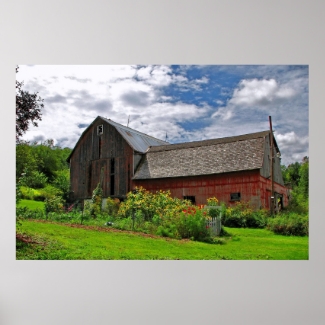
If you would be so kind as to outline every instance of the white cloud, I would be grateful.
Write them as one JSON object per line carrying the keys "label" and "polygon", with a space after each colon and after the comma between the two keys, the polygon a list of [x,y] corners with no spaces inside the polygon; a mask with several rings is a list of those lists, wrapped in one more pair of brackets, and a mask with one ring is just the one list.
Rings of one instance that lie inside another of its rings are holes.
{"label": "white cloud", "polygon": [[[84,129],[83,125],[88,125],[99,115],[109,118],[126,126],[130,115],[130,127],[163,140],[168,132],[168,141],[173,142],[191,141],[250,133],[268,129],[268,115],[274,116],[273,122],[281,152],[288,161],[308,154],[308,74],[289,69],[285,74],[281,74],[279,68],[273,75],[268,72],[273,70],[269,67],[255,70],[252,66],[249,73],[243,76],[235,88],[230,87],[214,77],[206,66],[198,75],[199,68],[195,70],[195,77],[189,73],[191,66],[181,66],[177,70],[167,66],[149,66],[21,66],[16,79],[25,81],[25,89],[33,92],[38,91],[44,102],[43,120],[39,122],[39,128],[31,127],[24,139],[29,140],[46,139],[53,138],[59,145],[73,147]],[[205,95],[204,89],[218,92],[220,97],[208,101]],[[189,95],[191,102],[182,101],[174,102],[178,98],[182,98],[183,94]],[[223,67],[219,69],[227,72],[227,67]],[[254,71],[260,71],[254,78]],[[200,121],[199,125],[196,130],[195,124]],[[213,82],[215,88],[209,88]],[[165,89],[173,90],[169,94]],[[244,68],[233,70],[244,71]]]}
{"label": "white cloud", "polygon": [[220,107],[212,116],[212,118],[216,118],[219,117],[224,121],[229,120],[233,115],[233,111],[227,107]]}
{"label": "white cloud", "polygon": [[172,70],[167,66],[149,66],[147,67],[142,67],[137,71],[136,76],[141,80],[148,84],[158,87],[168,86],[172,81],[171,75],[170,74]]}
{"label": "white cloud", "polygon": [[200,84],[206,84],[210,81],[209,80],[208,78],[204,76],[205,77],[202,77],[201,79],[197,79],[194,81]]}
{"label": "white cloud", "polygon": [[309,140],[308,136],[302,136],[304,137],[299,136],[293,131],[283,134],[275,133],[275,137],[279,146],[281,153],[285,153],[283,161],[284,164],[287,165],[293,162],[298,161],[302,161],[303,157],[308,156],[308,146]]}
{"label": "white cloud", "polygon": [[271,104],[279,99],[289,99],[295,94],[294,90],[287,87],[282,87],[273,79],[268,80],[264,79],[260,80],[256,79],[250,80],[242,80],[239,84],[238,88],[234,90],[233,97],[229,100],[229,105],[239,106],[246,107],[258,106],[260,107],[267,106]]}

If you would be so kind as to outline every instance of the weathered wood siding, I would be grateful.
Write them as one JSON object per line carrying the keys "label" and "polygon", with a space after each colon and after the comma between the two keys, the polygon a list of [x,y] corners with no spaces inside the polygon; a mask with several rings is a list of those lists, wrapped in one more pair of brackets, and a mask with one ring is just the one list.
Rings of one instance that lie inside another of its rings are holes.
{"label": "weathered wood siding", "polygon": [[[266,178],[270,178],[271,174],[271,170],[270,149],[270,138],[271,137],[267,136],[264,143],[265,149],[264,151],[263,166],[261,169],[261,175]],[[273,172],[274,170],[274,181],[279,184],[284,185],[284,183],[281,168],[281,161],[279,157],[277,157],[276,151],[274,147],[273,146],[274,167]]]}
{"label": "weathered wood siding", "polygon": [[[71,157],[70,164],[70,173],[71,189],[73,193],[73,199],[79,199],[90,198],[94,189],[100,181],[105,197],[111,196],[111,187],[112,175],[114,179],[114,196],[119,197],[123,197],[132,188],[133,164],[133,150],[115,128],[102,120],[98,119],[93,124],[80,139]],[[103,125],[103,135],[97,135],[97,125]],[[114,174],[111,170],[112,164],[114,164]]]}

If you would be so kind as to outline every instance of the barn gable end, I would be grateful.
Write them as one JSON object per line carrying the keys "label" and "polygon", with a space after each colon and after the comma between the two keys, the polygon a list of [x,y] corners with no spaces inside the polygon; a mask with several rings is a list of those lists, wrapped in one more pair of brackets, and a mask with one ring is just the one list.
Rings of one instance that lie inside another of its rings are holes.
{"label": "barn gable end", "polygon": [[81,199],[90,198],[95,187],[100,183],[105,197],[125,197],[127,193],[132,189],[132,178],[134,174],[134,170],[138,164],[140,159],[149,146],[167,144],[166,142],[152,137],[99,116],[90,125],[83,133],[71,153],[67,160],[70,164],[70,177],[72,196],[73,199]]}

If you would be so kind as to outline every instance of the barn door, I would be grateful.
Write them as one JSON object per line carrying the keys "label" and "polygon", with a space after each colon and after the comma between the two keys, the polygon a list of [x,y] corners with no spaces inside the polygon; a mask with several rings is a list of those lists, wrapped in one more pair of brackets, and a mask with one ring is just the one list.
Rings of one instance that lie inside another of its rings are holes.
{"label": "barn door", "polygon": [[107,175],[107,160],[105,159],[101,159],[99,160],[95,160],[91,161],[89,173],[88,171],[88,196],[92,196],[93,189],[94,190],[97,186],[99,182],[103,191],[103,195],[104,197],[108,195],[107,191],[108,183],[107,185],[108,180]]}

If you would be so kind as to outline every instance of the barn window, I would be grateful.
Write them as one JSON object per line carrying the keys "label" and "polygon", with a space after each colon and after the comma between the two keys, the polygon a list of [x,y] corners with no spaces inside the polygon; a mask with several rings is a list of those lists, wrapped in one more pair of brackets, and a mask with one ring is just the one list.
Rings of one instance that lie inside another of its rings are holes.
{"label": "barn window", "polygon": [[102,148],[102,139],[103,138],[99,137],[99,143],[98,150],[99,158],[101,158]]}
{"label": "barn window", "polygon": [[114,174],[115,172],[115,160],[113,157],[111,160],[111,174]]}
{"label": "barn window", "polygon": [[103,134],[103,125],[98,125],[97,128],[97,135],[99,135]]}
{"label": "barn window", "polygon": [[184,196],[184,198],[183,196],[184,200],[188,200],[192,202],[194,205],[195,203],[195,196]]}
{"label": "barn window", "polygon": [[240,201],[240,196],[241,198],[240,192],[236,192],[238,193],[231,193],[230,196],[230,201]]}

